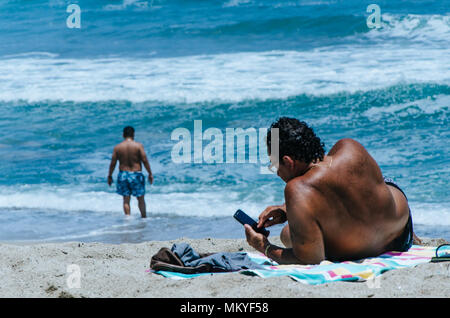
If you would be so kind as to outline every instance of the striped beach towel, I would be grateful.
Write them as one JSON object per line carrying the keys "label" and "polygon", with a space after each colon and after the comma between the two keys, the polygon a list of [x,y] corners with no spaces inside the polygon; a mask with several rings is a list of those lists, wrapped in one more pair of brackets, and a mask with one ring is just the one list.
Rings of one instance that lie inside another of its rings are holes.
{"label": "striped beach towel", "polygon": [[[311,285],[322,284],[337,281],[367,281],[373,279],[390,270],[404,268],[413,267],[420,264],[429,263],[434,255],[435,256],[436,247],[431,247],[414,245],[406,252],[388,252],[376,257],[367,258],[357,261],[348,261],[335,263],[327,261],[323,261],[319,264],[315,265],[279,265],[262,254],[256,253],[247,253],[251,260],[256,263],[262,265],[265,269],[240,270],[241,274],[257,276],[263,278],[271,277],[288,276],[296,281]],[[192,274],[189,275],[180,273],[172,272],[159,271],[154,273],[175,279],[184,279],[207,275],[213,275],[212,273]],[[450,247],[446,246],[443,250],[441,247],[440,252],[450,253]],[[214,275],[222,275],[230,273],[214,273]]]}

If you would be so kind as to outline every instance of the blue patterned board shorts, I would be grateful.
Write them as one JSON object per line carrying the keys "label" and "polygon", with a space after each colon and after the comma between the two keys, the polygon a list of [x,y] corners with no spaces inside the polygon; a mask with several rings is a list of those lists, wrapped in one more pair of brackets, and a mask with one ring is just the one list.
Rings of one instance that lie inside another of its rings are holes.
{"label": "blue patterned board shorts", "polygon": [[144,196],[145,192],[145,177],[141,171],[132,172],[128,171],[119,171],[117,182],[117,193],[123,196],[128,196],[132,195],[136,197]]}

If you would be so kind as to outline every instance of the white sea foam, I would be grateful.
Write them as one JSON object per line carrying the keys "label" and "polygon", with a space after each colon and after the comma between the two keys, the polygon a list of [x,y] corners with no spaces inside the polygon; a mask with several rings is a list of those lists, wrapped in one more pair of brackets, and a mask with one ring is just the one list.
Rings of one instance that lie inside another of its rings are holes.
{"label": "white sea foam", "polygon": [[86,102],[113,100],[128,100],[134,102],[139,102],[151,100],[165,102],[184,102],[191,103],[217,100],[228,101],[238,101],[249,99],[283,98],[305,93],[315,95],[361,91],[384,88],[400,83],[416,83],[429,82],[450,84],[450,49],[424,48],[397,48],[386,45],[377,47],[353,47],[334,49],[317,49],[309,51],[278,51],[189,56],[169,58],[130,59],[125,58],[107,59],[61,59],[48,56],[32,57],[13,57],[0,59],[0,83],[2,87],[0,94],[0,101],[26,100],[32,102],[47,100]]}
{"label": "white sea foam", "polygon": [[425,15],[409,14],[405,16],[401,16],[387,13],[383,13],[381,21],[382,29],[374,29],[367,34],[367,36],[374,39],[378,38],[382,39],[389,38],[407,39],[412,42],[426,42],[430,44],[434,42],[445,44],[447,47],[450,40],[450,15]]}
{"label": "white sea foam", "polygon": [[[91,211],[99,213],[111,213],[119,215],[123,214],[122,207],[122,198],[113,192],[97,191],[87,191],[83,192],[78,189],[59,188],[54,186],[41,186],[37,187],[31,186],[22,186],[18,191],[5,188],[0,189],[0,209],[25,209],[46,211],[51,210],[56,210],[62,213],[82,211]],[[208,217],[226,217],[232,215],[236,209],[245,206],[245,211],[251,216],[255,218],[269,205],[278,203],[279,199],[269,195],[263,200],[256,201],[243,198],[241,192],[225,191],[219,192],[202,190],[197,192],[184,192],[152,193],[146,197],[149,213],[171,216]],[[450,206],[448,202],[438,203],[424,203],[411,201],[410,205],[415,224],[450,226]],[[134,214],[138,213],[137,201],[133,198],[131,207]],[[108,227],[107,231],[123,231]],[[99,235],[107,233],[100,229]]]}
{"label": "white sea foam", "polygon": [[116,4],[110,4],[103,6],[104,10],[108,11],[112,11],[123,10],[129,8],[148,9],[146,8],[154,7],[152,6],[158,2],[154,0],[143,1],[137,0],[123,0],[122,3]]}
{"label": "white sea foam", "polygon": [[429,203],[409,202],[413,219],[414,224],[431,225],[450,226],[450,202],[438,203],[440,204],[433,203]]}
{"label": "white sea foam", "polygon": [[226,8],[227,7],[237,7],[241,5],[246,5],[252,3],[252,1],[250,0],[227,0],[222,6]]}
{"label": "white sea foam", "polygon": [[[0,188],[0,209],[25,209],[46,211],[55,210],[63,212],[90,211],[101,213],[113,213],[122,214],[122,197],[114,193],[114,188],[111,192],[101,191],[84,191],[75,187],[71,189],[42,185],[38,187],[30,186],[22,186],[13,190],[8,188]],[[224,191],[213,191],[201,190],[197,192],[168,192],[162,193],[157,190],[152,190],[152,193],[146,196],[149,213],[172,216],[185,216],[212,217],[231,216],[245,201],[246,212],[256,218],[268,204],[273,204],[274,200],[270,201],[269,195],[266,202],[256,202],[243,199],[240,192]],[[133,197],[130,208],[137,213],[138,209],[137,202]]]}
{"label": "white sea foam", "polygon": [[391,116],[394,114],[402,114],[402,113],[406,116],[412,113],[416,113],[418,112],[426,114],[431,114],[442,111],[448,111],[450,108],[450,95],[438,95],[436,96],[430,96],[424,99],[417,100],[412,102],[397,104],[392,104],[384,106],[376,107],[372,107],[364,112],[363,115],[367,117],[371,120],[375,121],[379,120],[383,116]]}

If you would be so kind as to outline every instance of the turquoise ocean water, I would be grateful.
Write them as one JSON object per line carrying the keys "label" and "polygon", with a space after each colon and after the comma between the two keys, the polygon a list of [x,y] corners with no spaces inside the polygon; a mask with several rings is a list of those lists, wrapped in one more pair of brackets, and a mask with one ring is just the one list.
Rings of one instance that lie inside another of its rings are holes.
{"label": "turquoise ocean water", "polygon": [[[328,151],[337,140],[348,136],[361,142],[378,162],[384,175],[394,178],[408,195],[417,234],[450,239],[449,155],[450,143],[449,115],[450,99],[450,1],[376,1],[381,10],[381,28],[368,29],[366,7],[374,1],[324,1],[194,0],[112,1],[4,0],[0,5],[0,241],[94,241],[118,243],[193,237],[244,238],[243,229],[231,216],[238,207],[255,217],[268,205],[283,203],[283,182],[274,175],[260,173],[260,163],[175,163],[170,155],[176,142],[170,138],[176,128],[186,128],[193,133],[195,120],[201,120],[203,129],[216,128],[225,134],[226,128],[265,128],[279,116],[292,116],[308,122],[322,139]],[[126,124],[136,127],[136,139],[145,145],[155,177],[155,184],[147,187],[148,220],[141,220],[134,199],[131,218],[122,216],[121,197],[105,184],[112,147],[121,140],[121,131]],[[67,5],[77,3],[81,9],[81,29],[71,29],[66,26]],[[273,235],[280,231],[280,226],[273,228]]]}

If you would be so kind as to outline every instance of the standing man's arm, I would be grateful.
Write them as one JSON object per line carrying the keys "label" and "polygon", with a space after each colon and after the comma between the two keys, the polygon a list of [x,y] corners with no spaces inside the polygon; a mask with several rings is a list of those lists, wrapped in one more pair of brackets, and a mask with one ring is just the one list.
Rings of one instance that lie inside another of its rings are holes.
{"label": "standing man's arm", "polygon": [[148,179],[151,185],[152,183],[153,185],[153,180],[154,180],[149,162],[143,146],[142,143],[140,149],[140,154],[142,162],[145,168],[149,174]]}
{"label": "standing man's arm", "polygon": [[116,165],[117,161],[117,152],[115,147],[113,151],[113,152],[109,169],[108,180],[108,184],[110,187],[113,181],[112,176],[112,175]]}

